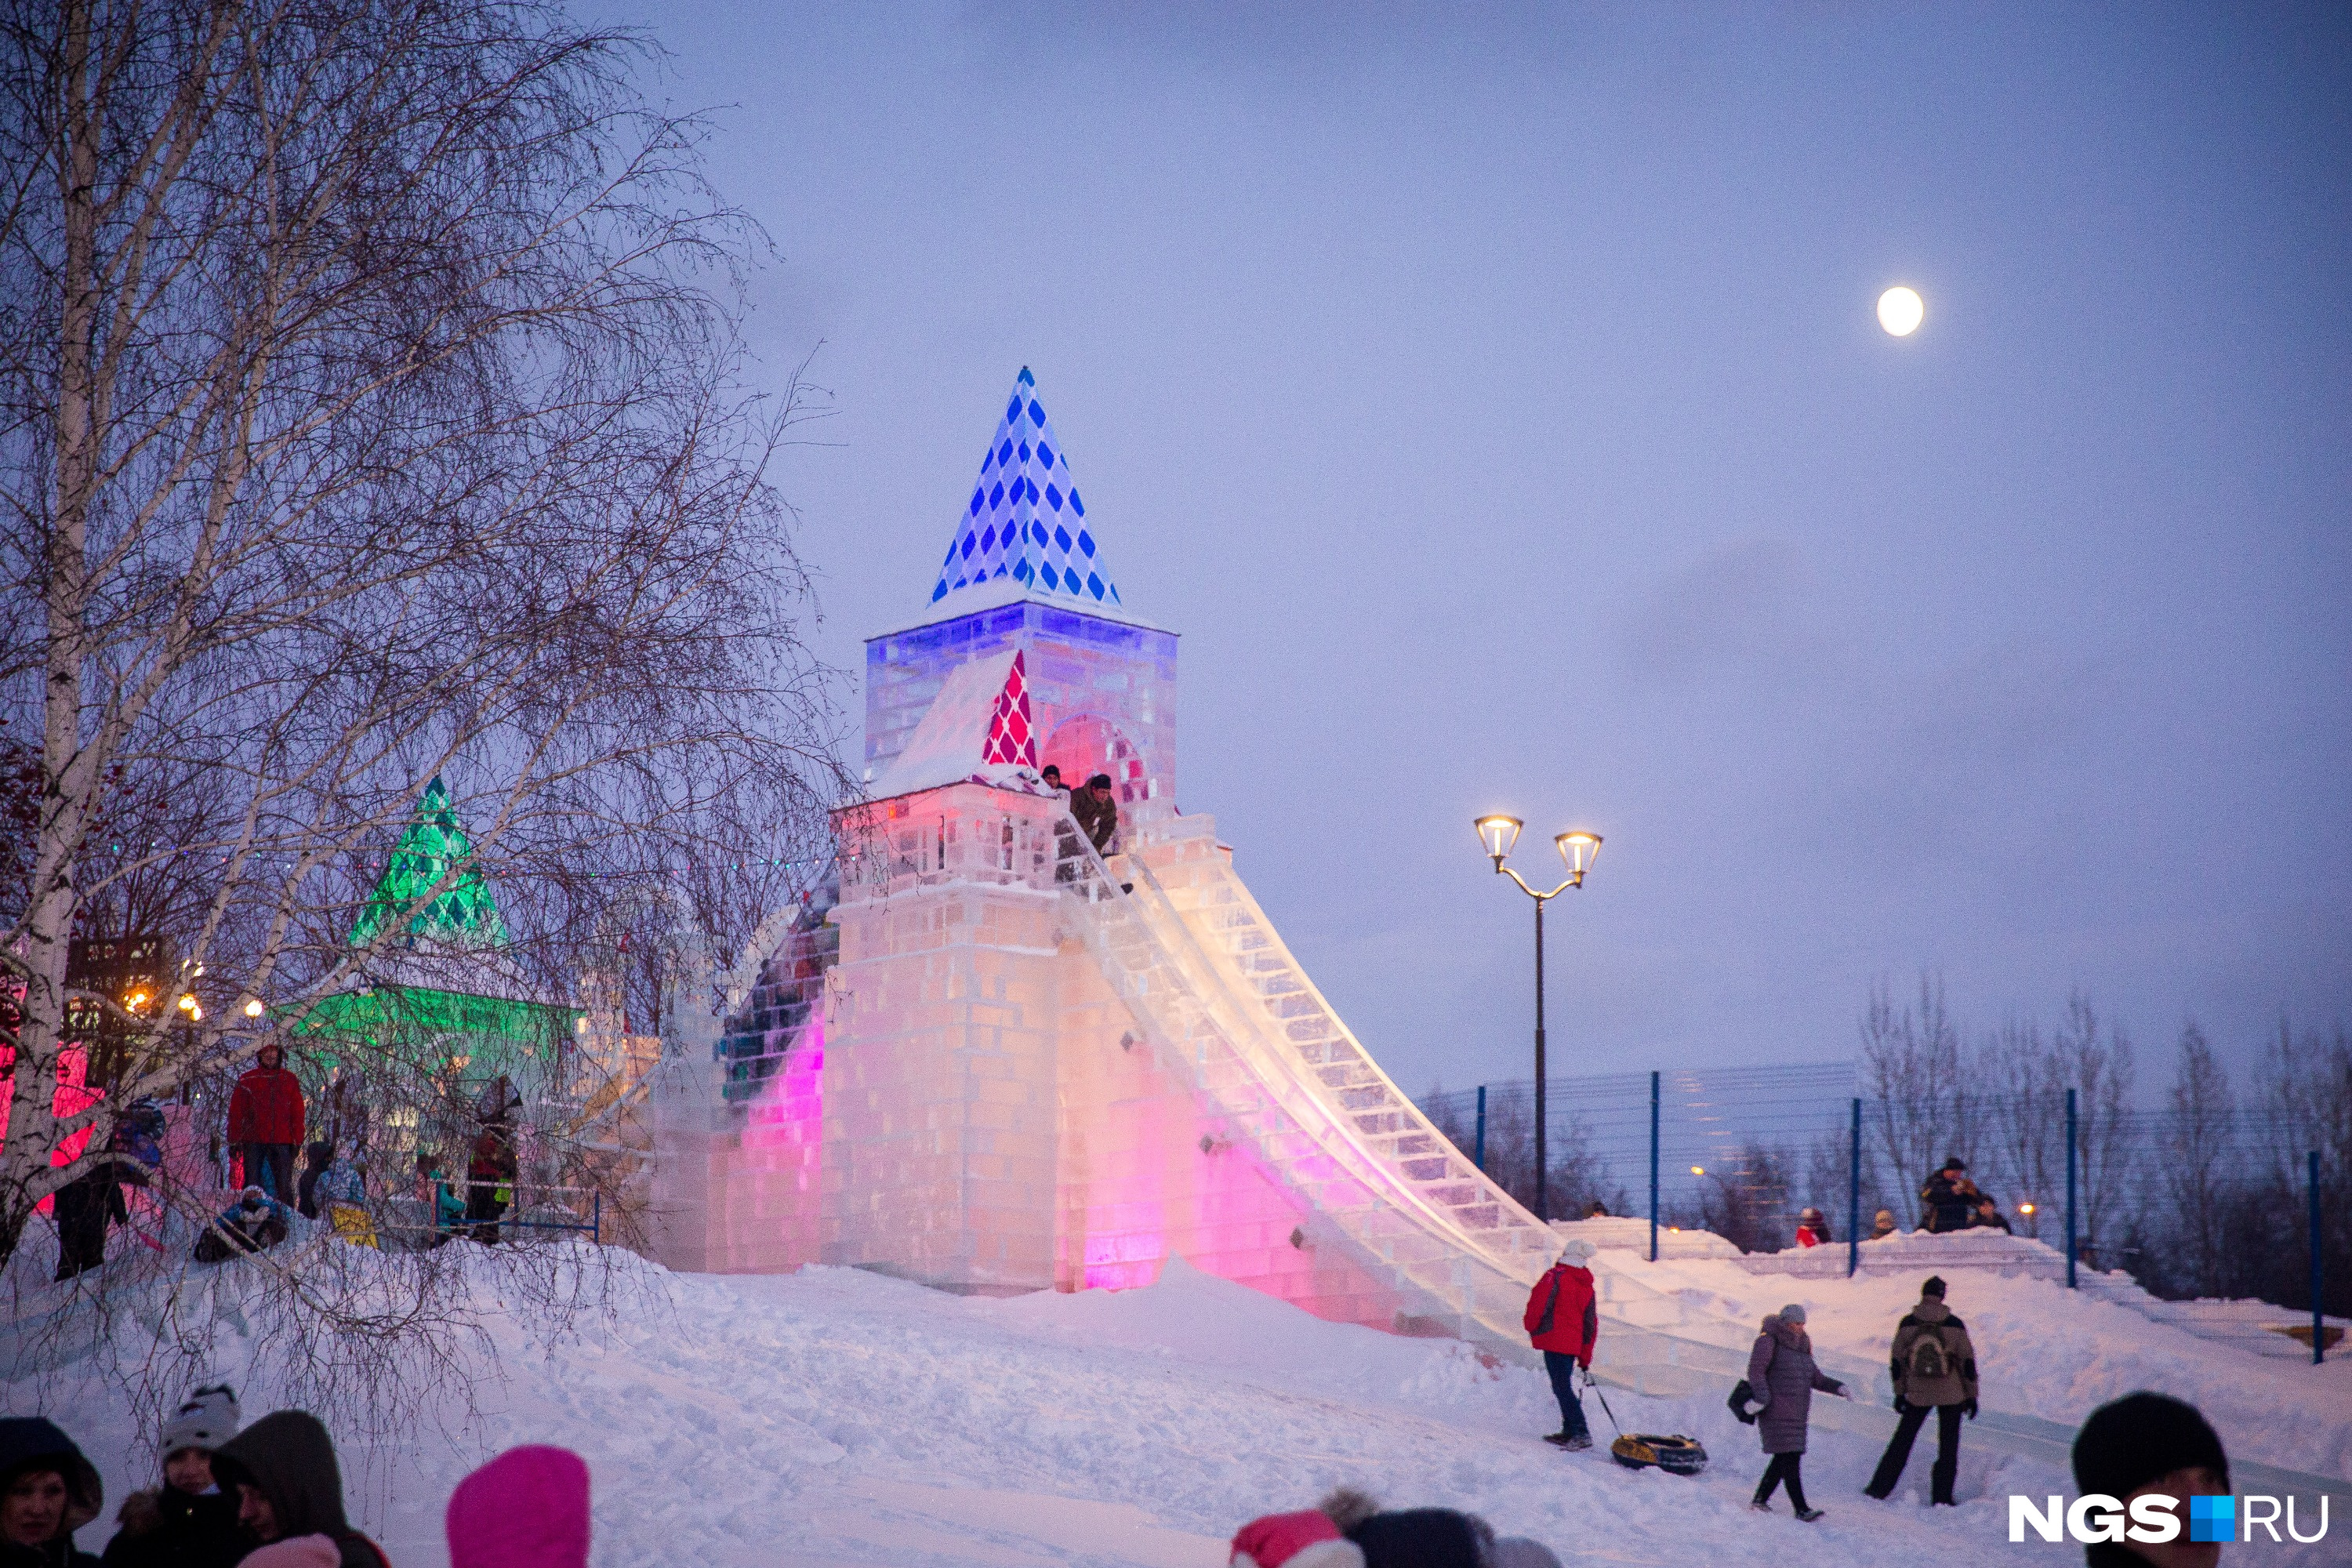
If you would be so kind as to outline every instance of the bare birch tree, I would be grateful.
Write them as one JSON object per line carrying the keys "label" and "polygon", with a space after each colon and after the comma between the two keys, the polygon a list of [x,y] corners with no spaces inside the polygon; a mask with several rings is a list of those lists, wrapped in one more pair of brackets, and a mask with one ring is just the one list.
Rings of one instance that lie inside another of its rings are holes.
{"label": "bare birch tree", "polygon": [[[826,683],[801,640],[808,595],[767,469],[803,406],[796,384],[766,402],[746,389],[730,293],[761,237],[704,186],[695,163],[696,124],[646,110],[629,88],[635,42],[577,26],[554,5],[457,0],[0,0],[0,543],[10,613],[0,618],[0,711],[28,774],[35,826],[18,856],[0,959],[20,991],[0,1174],[0,1262],[11,1255],[37,1201],[100,1160],[116,1107],[182,1089],[274,1035],[298,1047],[320,1003],[384,977],[415,917],[470,877],[499,889],[501,984],[563,1000],[588,960],[656,910],[726,944],[814,879],[838,773]],[[384,856],[436,776],[473,833],[467,853],[351,941]],[[123,920],[167,925],[176,967],[142,1004],[68,984],[70,942]],[[51,1100],[73,1005],[112,1016],[130,1039],[98,1105],[60,1118]],[[435,1063],[387,1058],[382,1076],[426,1095]],[[376,1302],[346,1324],[414,1321],[433,1312]],[[51,1157],[85,1125],[91,1152],[61,1167]]]}

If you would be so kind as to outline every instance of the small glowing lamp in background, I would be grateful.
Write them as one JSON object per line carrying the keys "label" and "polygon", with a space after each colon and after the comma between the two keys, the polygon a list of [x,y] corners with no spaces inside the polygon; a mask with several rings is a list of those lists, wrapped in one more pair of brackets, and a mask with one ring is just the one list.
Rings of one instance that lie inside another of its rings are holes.
{"label": "small glowing lamp in background", "polygon": [[2036,1205],[2030,1201],[2022,1203],[2019,1205],[2019,1213],[2029,1215],[2036,1212]]}
{"label": "small glowing lamp in background", "polygon": [[1498,869],[1503,859],[1510,854],[1523,826],[1521,820],[1495,814],[1476,819],[1475,827],[1487,856],[1495,861]]}
{"label": "small glowing lamp in background", "polygon": [[258,998],[247,1000],[243,1010],[247,1017],[258,1018],[263,1015],[264,1005]]}
{"label": "small glowing lamp in background", "polygon": [[142,991],[135,991],[126,997],[125,1005],[130,1009],[135,1011],[144,1006],[149,999],[147,994]]}
{"label": "small glowing lamp in background", "polygon": [[180,999],[178,1005],[181,1010],[188,1014],[192,1020],[201,1020],[203,1016],[200,1005],[193,995],[184,994]]}
{"label": "small glowing lamp in background", "polygon": [[1910,288],[1897,285],[1885,290],[1879,298],[1876,308],[1877,317],[1884,330],[1892,336],[1906,337],[1917,330],[1924,319],[1924,303],[1920,296]]}
{"label": "small glowing lamp in background", "polygon": [[1697,1165],[1694,1165],[1690,1168],[1691,1173],[1696,1176],[1703,1176],[1705,1173],[1704,1167]]}

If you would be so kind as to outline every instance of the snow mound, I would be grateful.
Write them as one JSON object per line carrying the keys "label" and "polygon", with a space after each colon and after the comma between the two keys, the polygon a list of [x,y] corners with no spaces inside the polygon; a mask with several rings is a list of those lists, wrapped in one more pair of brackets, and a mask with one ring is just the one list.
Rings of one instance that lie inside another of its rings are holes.
{"label": "snow mound", "polygon": [[[1680,1401],[1609,1394],[1624,1429],[1691,1433],[1713,1460],[1696,1479],[1620,1469],[1601,1452],[1565,1456],[1538,1440],[1558,1420],[1544,1376],[1448,1341],[1410,1340],[1328,1322],[1179,1263],[1149,1289],[997,1300],[954,1297],[855,1269],[812,1268],[783,1277],[675,1276],[625,1255],[604,1257],[618,1318],[591,1332],[560,1337],[509,1310],[497,1315],[492,1352],[465,1359],[478,1413],[346,1458],[354,1511],[403,1568],[446,1563],[441,1513],[456,1480],[490,1454],[525,1440],[564,1444],[588,1458],[593,1476],[597,1564],[824,1564],[837,1568],[1015,1568],[1055,1564],[1221,1568],[1233,1530],[1259,1512],[1304,1507],[1338,1483],[1361,1487],[1395,1507],[1444,1503],[1549,1543],[1565,1557],[1634,1564],[1768,1564],[1836,1560],[1845,1568],[1916,1568],[1920,1562],[2053,1563],[2064,1553],[2007,1542],[2006,1494],[2072,1490],[2053,1468],[1967,1449],[1957,1510],[1922,1508],[1928,1453],[1918,1453],[1899,1500],[1880,1505],[1857,1495],[1877,1455],[1874,1441],[1816,1428],[1805,1479],[1826,1520],[1814,1527],[1747,1510],[1762,1457],[1715,1394]],[[1990,1375],[2065,1419],[2129,1385],[2168,1386],[2213,1409],[2234,1454],[2263,1448],[2311,1468],[2311,1454],[2252,1430],[2266,1422],[2340,1458],[2352,1412],[2339,1368],[2296,1385],[2286,1371],[2032,1280],[1956,1280],[1954,1303],[1984,1346]],[[1876,1357],[1915,1281],[1759,1279],[1719,1259],[1685,1259],[1670,1283],[1747,1318],[1802,1295],[1818,1338]],[[152,1479],[153,1453],[121,1395],[69,1370],[47,1386],[8,1385],[10,1411],[46,1410],[71,1429],[103,1472],[110,1500]],[[254,1345],[222,1363],[251,1415],[278,1405],[277,1390],[247,1378]],[[501,1307],[496,1262],[465,1244],[467,1280],[486,1312]],[[2265,1555],[2284,1565],[2341,1560],[2341,1521],[2329,1543]],[[1611,1418],[1588,1396],[1586,1411],[1605,1440]],[[91,1525],[79,1539],[96,1550],[111,1526]]]}

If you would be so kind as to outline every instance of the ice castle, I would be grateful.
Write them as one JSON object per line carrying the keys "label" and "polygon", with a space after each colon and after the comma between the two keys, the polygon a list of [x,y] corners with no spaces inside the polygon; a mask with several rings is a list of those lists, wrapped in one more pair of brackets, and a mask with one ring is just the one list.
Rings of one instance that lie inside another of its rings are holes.
{"label": "ice castle", "polygon": [[[838,812],[839,901],[762,935],[758,966],[732,977],[733,1016],[673,1046],[657,1087],[654,1251],[673,1267],[777,1272],[812,1262],[856,1266],[965,1293],[1148,1284],[1171,1257],[1339,1321],[1465,1338],[1526,1355],[1517,1317],[1528,1285],[1557,1251],[1556,1238],[1440,1136],[1381,1069],[1302,970],[1239,876],[1210,816],[1177,810],[1178,637],[1127,608],[1106,545],[1029,371],[1010,392],[919,620],[866,643],[866,801]],[[1114,779],[1120,827],[1107,857],[1097,856],[1039,773],[1050,763],[1072,784],[1101,773]]]}

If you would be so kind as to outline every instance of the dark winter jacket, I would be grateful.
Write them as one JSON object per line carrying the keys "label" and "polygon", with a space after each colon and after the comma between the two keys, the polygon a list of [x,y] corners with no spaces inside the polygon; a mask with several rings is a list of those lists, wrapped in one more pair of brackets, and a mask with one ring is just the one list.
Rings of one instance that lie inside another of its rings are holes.
{"label": "dark winter jacket", "polygon": [[317,1418],[299,1411],[278,1411],[265,1416],[243,1430],[214,1456],[215,1477],[226,1492],[240,1483],[255,1486],[271,1505],[282,1539],[321,1533],[339,1544],[342,1568],[389,1568],[381,1550],[349,1525],[344,1511],[339,1468],[330,1436]]}
{"label": "dark winter jacket", "polygon": [[1589,1371],[1597,1337],[1597,1303],[1593,1278],[1588,1268],[1564,1262],[1556,1265],[1540,1279],[1531,1291],[1523,1318],[1523,1327],[1529,1332],[1534,1349],[1575,1356]]}
{"label": "dark winter jacket", "polygon": [[55,1469],[66,1481],[68,1499],[58,1535],[42,1548],[30,1549],[0,1542],[0,1568],[98,1568],[99,1559],[74,1547],[73,1531],[97,1517],[103,1505],[103,1486],[95,1469],[61,1429],[45,1418],[21,1417],[0,1419],[0,1495],[22,1474],[37,1469]]}
{"label": "dark winter jacket", "polygon": [[[1978,1376],[1972,1344],[1960,1319],[1948,1309],[1940,1298],[1924,1295],[1916,1308],[1900,1321],[1891,1346],[1890,1367],[1895,1394],[1909,1405],[1937,1406],[1964,1405],[1978,1398]],[[1926,1369],[1930,1363],[1944,1369],[1937,1375],[1928,1375]]]}
{"label": "dark winter jacket", "polygon": [[1367,1568],[1482,1568],[1486,1554],[1478,1529],[1468,1516],[1448,1509],[1423,1509],[1377,1513],[1349,1530],[1346,1536],[1362,1551]]}
{"label": "dark winter jacket", "polygon": [[1083,788],[1073,793],[1069,809],[1098,855],[1108,855],[1117,827],[1118,813],[1116,801],[1109,792]]}
{"label": "dark winter jacket", "polygon": [[104,1568],[232,1568],[257,1545],[253,1539],[237,1522],[237,1502],[226,1489],[194,1497],[167,1485],[155,1491],[136,1493],[125,1502],[121,1513],[122,1526],[107,1546],[103,1558]]}
{"label": "dark winter jacket", "polygon": [[1843,1384],[1820,1372],[1811,1353],[1810,1337],[1802,1328],[1774,1315],[1766,1317],[1749,1359],[1747,1380],[1753,1396],[1759,1400],[1757,1426],[1762,1448],[1768,1454],[1803,1453],[1806,1448],[1811,1392],[1844,1393]]}
{"label": "dark winter jacket", "polygon": [[1956,1231],[1966,1227],[1976,1205],[1982,1201],[1979,1195],[1961,1190],[1961,1184],[1967,1181],[1965,1174],[1938,1170],[1922,1187],[1920,1196],[1927,1208],[1924,1227],[1932,1233]]}
{"label": "dark winter jacket", "polygon": [[473,1143],[467,1172],[469,1187],[488,1188],[514,1183],[518,1170],[518,1159],[514,1143],[514,1131],[503,1121],[498,1121],[485,1127]]}
{"label": "dark winter jacket", "polygon": [[227,1137],[232,1143],[254,1142],[297,1146],[304,1141],[305,1117],[303,1092],[296,1075],[283,1067],[270,1068],[257,1065],[239,1078],[230,1099]]}

